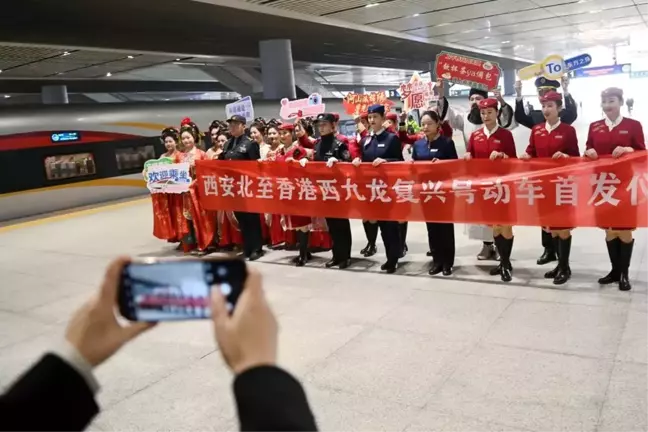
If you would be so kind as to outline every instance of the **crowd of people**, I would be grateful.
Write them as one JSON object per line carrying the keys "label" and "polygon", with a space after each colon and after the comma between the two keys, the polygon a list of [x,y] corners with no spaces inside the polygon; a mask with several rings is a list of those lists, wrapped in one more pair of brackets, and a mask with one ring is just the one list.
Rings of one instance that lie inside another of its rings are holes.
{"label": "crowd of people", "polygon": [[[407,114],[390,113],[383,105],[374,105],[356,118],[357,132],[356,137],[347,137],[338,133],[339,114],[326,112],[313,119],[299,118],[294,122],[257,119],[248,127],[245,117],[234,115],[225,122],[215,121],[207,129],[212,145],[207,151],[200,150],[201,135],[198,127],[189,119],[183,120],[180,129],[168,128],[161,133],[168,151],[165,155],[181,163],[204,159],[262,161],[306,164],[310,161],[326,162],[330,166],[338,162],[365,163],[377,166],[383,163],[429,161],[459,158],[452,136],[454,129],[462,133],[466,144],[465,159],[538,158],[555,158],[580,157],[576,132],[571,125],[577,118],[577,105],[568,90],[568,78],[559,82],[541,77],[535,80],[541,109],[528,111],[521,96],[521,83],[516,83],[517,98],[515,108],[507,104],[498,89],[491,98],[486,91],[474,88],[469,93],[470,110],[465,112],[452,108],[444,96],[421,115],[420,132],[408,134]],[[293,260],[296,266],[305,266],[315,252],[332,250],[332,258],[325,267],[347,268],[351,263],[351,229],[348,219],[325,218],[224,211],[212,212],[202,209],[195,183],[189,192],[180,196],[155,194],[153,198],[156,237],[180,244],[183,251],[200,255],[213,251],[240,248],[247,259],[256,260],[264,254],[264,244],[271,249],[285,248],[300,251]],[[601,93],[601,106],[606,118],[591,124],[583,158],[594,159],[607,155],[617,158],[632,152],[645,150],[644,136],[640,122],[620,115],[624,100],[622,89],[610,88]],[[490,273],[506,282],[512,279],[511,259],[514,237],[512,226],[465,225],[468,237],[484,242],[476,259],[499,261]],[[377,254],[376,242],[379,230],[385,247],[386,260],[380,269],[388,273],[396,272],[399,260],[407,253],[407,222],[385,221],[363,221],[367,244],[359,253],[366,258]],[[558,286],[570,279],[571,227],[541,227],[543,253],[537,260],[538,266],[557,261],[555,268],[544,275]],[[633,247],[633,227],[603,227],[606,231],[606,243],[612,270],[598,281],[602,284],[617,283],[621,290],[631,290],[628,273]],[[429,274],[452,275],[455,255],[454,224],[430,222],[427,224],[429,253],[433,260]],[[524,154],[518,155],[511,129],[519,126],[531,129],[530,140]],[[319,133],[317,139],[313,137],[315,126]],[[436,84],[443,91],[443,81]]]}

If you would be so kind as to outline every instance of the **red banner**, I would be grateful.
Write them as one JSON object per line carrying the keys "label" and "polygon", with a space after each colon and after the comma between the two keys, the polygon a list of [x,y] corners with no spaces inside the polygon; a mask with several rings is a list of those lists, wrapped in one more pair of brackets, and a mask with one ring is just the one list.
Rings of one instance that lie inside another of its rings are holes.
{"label": "red banner", "polygon": [[372,92],[370,93],[361,94],[353,93],[348,93],[343,101],[343,105],[347,114],[352,115],[359,115],[367,111],[368,107],[374,104],[380,104],[386,106],[387,109],[394,104],[391,100],[389,100],[384,92]]}
{"label": "red banner", "polygon": [[647,209],[648,197],[648,157],[644,151],[617,159],[607,158],[591,161],[583,159],[487,160],[387,163],[377,167],[366,164],[356,167],[348,163],[339,163],[329,169],[324,163],[311,162],[303,168],[297,164],[266,162],[195,161],[201,201],[207,210],[234,210],[267,213],[377,220],[397,220],[568,227],[648,227]]}
{"label": "red banner", "polygon": [[443,51],[437,55],[435,69],[437,79],[444,79],[448,81],[484,90],[490,90],[498,87],[501,70],[498,63],[452,53]]}

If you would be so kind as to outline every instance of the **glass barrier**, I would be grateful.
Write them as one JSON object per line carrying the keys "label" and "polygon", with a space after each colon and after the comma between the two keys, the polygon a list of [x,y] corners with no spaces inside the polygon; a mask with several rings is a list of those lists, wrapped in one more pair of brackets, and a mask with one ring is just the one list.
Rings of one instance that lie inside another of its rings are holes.
{"label": "glass barrier", "polygon": [[153,145],[144,145],[146,146],[141,146],[122,148],[116,149],[115,154],[118,169],[121,171],[128,171],[136,169],[143,169],[145,161],[152,159],[155,159],[155,151]]}
{"label": "glass barrier", "polygon": [[90,153],[79,153],[77,154],[50,156],[45,158],[44,162],[47,178],[49,180],[65,179],[69,178],[89,176],[96,174],[96,169],[93,155]]}

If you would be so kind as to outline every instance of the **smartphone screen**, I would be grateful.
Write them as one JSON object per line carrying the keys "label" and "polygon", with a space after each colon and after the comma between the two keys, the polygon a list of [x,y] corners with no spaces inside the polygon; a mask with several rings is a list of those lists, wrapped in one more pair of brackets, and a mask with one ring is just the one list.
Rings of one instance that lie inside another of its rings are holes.
{"label": "smartphone screen", "polygon": [[242,291],[246,275],[245,263],[239,259],[217,260],[197,260],[162,261],[149,263],[131,263],[123,268],[119,302],[121,315],[132,321],[143,321],[152,322],[178,320],[202,319],[211,317],[211,289],[219,289],[225,297],[228,310],[232,311]]}

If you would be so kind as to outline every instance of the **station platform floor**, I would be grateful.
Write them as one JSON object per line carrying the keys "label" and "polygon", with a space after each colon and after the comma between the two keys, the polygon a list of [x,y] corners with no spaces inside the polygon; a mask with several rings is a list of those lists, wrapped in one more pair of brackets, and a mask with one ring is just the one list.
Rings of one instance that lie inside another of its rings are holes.
{"label": "station platform floor", "polygon": [[[280,363],[303,382],[321,430],[456,431],[641,431],[647,430],[647,230],[637,230],[631,274],[633,291],[620,293],[615,286],[599,287],[595,279],[607,273],[609,265],[601,229],[579,229],[574,232],[571,282],[558,288],[542,277],[547,268],[534,263],[541,250],[539,228],[518,227],[513,252],[514,282],[505,284],[486,273],[490,265],[475,260],[481,244],[467,239],[460,224],[456,226],[457,268],[453,277],[428,277],[427,239],[424,223],[411,223],[408,236],[409,253],[397,275],[379,274],[384,248],[372,259],[356,259],[350,271],[323,269],[328,253],[319,254],[309,266],[299,269],[289,264],[293,252],[271,252],[255,264],[263,274],[265,289],[280,322]],[[4,388],[61,337],[70,313],[96,291],[108,262],[117,255],[148,256],[174,256],[173,246],[153,238],[150,202],[145,199],[0,228],[0,272],[0,388]],[[238,430],[231,390],[232,378],[219,357],[209,321],[163,323],[130,344],[95,371],[102,387],[98,397],[103,410],[89,430]],[[364,233],[360,222],[353,222],[354,254],[364,245]]]}

